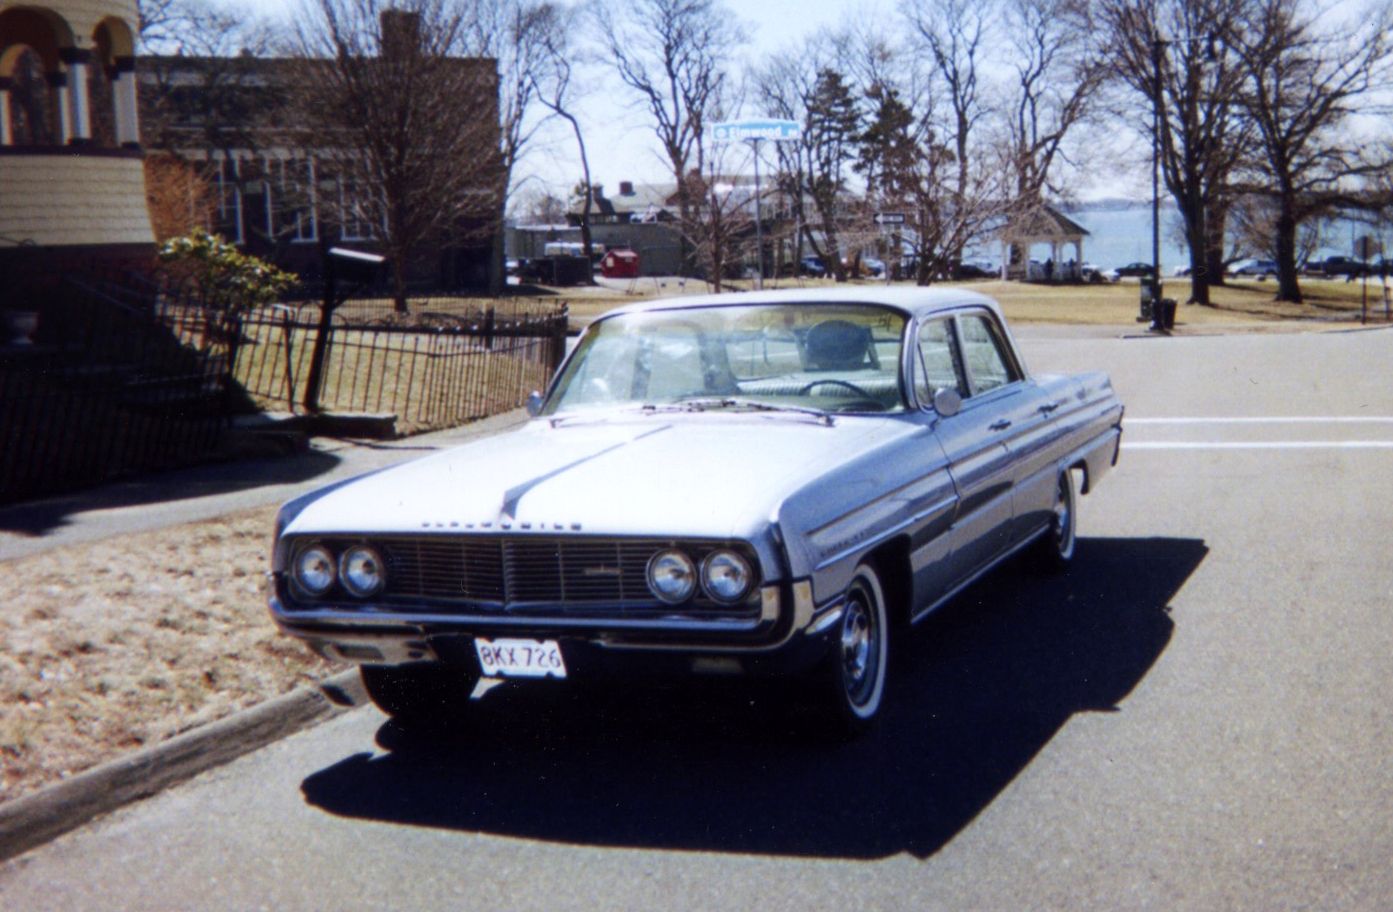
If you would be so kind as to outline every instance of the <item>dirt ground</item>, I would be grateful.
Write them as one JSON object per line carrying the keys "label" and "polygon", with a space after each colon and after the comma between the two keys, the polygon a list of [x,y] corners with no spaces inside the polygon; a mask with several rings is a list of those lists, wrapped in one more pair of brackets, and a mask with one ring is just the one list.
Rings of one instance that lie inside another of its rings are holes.
{"label": "dirt ground", "polygon": [[52,550],[39,556],[0,562],[0,799],[6,801],[142,746],[160,741],[325,676],[336,668],[277,632],[265,609],[265,573],[275,507],[266,507],[205,522]]}

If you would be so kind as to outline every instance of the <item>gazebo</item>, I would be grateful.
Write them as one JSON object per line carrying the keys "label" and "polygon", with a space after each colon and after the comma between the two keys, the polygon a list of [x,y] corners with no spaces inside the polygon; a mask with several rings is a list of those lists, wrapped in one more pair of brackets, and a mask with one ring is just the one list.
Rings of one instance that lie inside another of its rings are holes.
{"label": "gazebo", "polygon": [[[997,235],[1002,251],[1002,280],[1015,278],[1027,281],[1077,281],[1081,279],[1080,267],[1083,262],[1083,239],[1090,234],[1085,228],[1049,205],[1041,205],[1007,222]],[[1031,264],[1030,253],[1032,247],[1044,244],[1050,245],[1050,257],[1046,264]],[[1066,245],[1073,245],[1073,257],[1066,263],[1060,260]],[[1019,251],[1019,262],[1012,263],[1011,256],[1013,250]]]}

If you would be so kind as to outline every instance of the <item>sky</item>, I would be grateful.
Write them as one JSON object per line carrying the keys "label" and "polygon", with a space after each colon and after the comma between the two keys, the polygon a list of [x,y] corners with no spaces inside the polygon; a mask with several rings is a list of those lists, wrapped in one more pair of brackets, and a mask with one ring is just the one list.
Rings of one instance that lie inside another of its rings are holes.
{"label": "sky", "polygon": [[[591,163],[592,180],[604,185],[612,195],[621,181],[670,182],[671,176],[645,112],[605,67],[588,69],[589,84],[578,110]],[[848,15],[882,19],[890,30],[898,23],[897,4],[890,0],[725,0],[747,41],[736,53],[741,63],[771,56],[825,27],[846,25]],[[554,121],[535,135],[514,177],[514,201],[542,188],[564,199],[582,177],[574,139],[567,125]],[[1106,141],[1122,144],[1112,150],[1115,163],[1091,163],[1086,174],[1065,178],[1074,199],[1122,198],[1141,199],[1151,196],[1151,170],[1145,146],[1128,131],[1113,131]],[[296,0],[241,0],[245,7],[271,18],[284,17]],[[1334,0],[1333,10],[1351,10],[1356,0]]]}

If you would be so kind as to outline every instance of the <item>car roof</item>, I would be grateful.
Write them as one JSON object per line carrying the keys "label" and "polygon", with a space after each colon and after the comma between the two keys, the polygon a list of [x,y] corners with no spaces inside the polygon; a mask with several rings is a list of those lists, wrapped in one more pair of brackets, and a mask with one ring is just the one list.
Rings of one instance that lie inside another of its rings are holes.
{"label": "car roof", "polygon": [[959,288],[923,288],[856,286],[831,288],[797,288],[755,292],[742,292],[662,298],[627,305],[605,313],[599,319],[634,313],[695,308],[793,303],[843,305],[865,305],[892,309],[911,317],[921,317],[967,306],[984,306],[1001,318],[1000,308],[995,300],[982,294]]}

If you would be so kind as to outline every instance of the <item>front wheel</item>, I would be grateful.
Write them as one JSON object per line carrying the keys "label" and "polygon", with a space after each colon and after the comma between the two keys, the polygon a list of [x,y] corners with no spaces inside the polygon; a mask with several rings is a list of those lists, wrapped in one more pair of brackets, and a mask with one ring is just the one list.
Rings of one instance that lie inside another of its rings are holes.
{"label": "front wheel", "polygon": [[819,704],[831,725],[832,734],[842,737],[858,734],[868,728],[879,714],[884,699],[888,653],[889,624],[883,590],[875,570],[867,563],[857,567],[847,591],[841,622],[836,626],[837,638],[818,672]]}
{"label": "front wheel", "polygon": [[395,720],[405,725],[415,726],[445,721],[459,716],[467,705],[478,676],[462,668],[432,662],[401,665],[360,665],[360,676],[368,695],[376,706]]}

